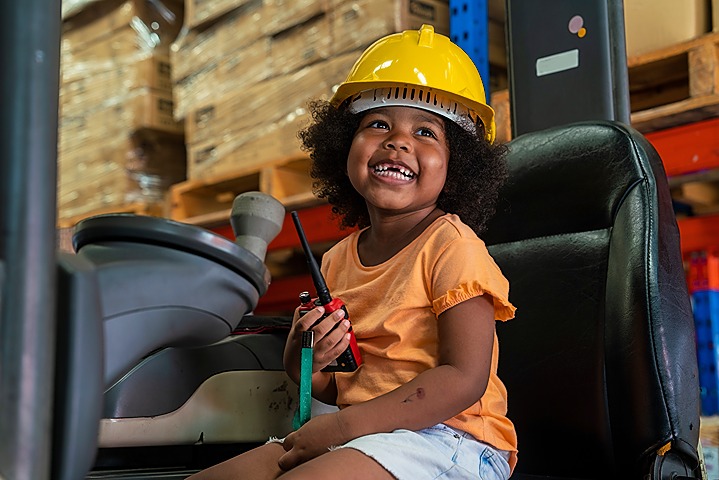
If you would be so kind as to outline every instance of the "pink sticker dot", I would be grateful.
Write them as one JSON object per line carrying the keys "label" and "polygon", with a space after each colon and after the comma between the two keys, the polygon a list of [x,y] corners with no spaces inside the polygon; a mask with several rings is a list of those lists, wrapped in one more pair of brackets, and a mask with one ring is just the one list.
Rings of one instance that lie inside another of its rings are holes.
{"label": "pink sticker dot", "polygon": [[580,15],[576,15],[569,20],[568,27],[569,31],[574,34],[578,33],[578,32],[583,26],[583,19]]}

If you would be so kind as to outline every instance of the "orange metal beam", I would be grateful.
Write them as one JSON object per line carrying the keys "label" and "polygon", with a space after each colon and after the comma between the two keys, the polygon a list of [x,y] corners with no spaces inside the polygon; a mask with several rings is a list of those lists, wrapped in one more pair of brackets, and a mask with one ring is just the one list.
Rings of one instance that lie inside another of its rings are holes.
{"label": "orange metal beam", "polygon": [[667,175],[672,176],[686,174],[719,167],[719,117],[707,120],[644,134],[656,149],[662,158]]}
{"label": "orange metal beam", "polygon": [[678,224],[680,233],[681,249],[682,253],[685,257],[692,252],[707,250],[719,247],[719,215],[706,215],[708,216],[690,217],[678,219]]}

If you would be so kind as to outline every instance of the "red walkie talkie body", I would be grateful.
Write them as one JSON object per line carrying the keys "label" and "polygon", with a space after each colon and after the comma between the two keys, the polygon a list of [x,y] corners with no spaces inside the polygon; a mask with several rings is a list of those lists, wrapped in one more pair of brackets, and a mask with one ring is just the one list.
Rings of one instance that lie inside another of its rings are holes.
{"label": "red walkie talkie body", "polygon": [[[301,292],[300,297],[300,317],[318,306],[324,306],[325,312],[318,322],[338,310],[343,309],[345,319],[350,320],[348,311],[343,301],[337,298],[332,298],[326,285],[325,281],[313,256],[296,212],[292,211],[291,215],[303,248],[317,294],[317,298],[313,300],[308,292]],[[351,325],[348,332],[350,336],[350,343],[346,350],[321,371],[330,372],[351,372],[356,370],[362,363],[361,355]]]}

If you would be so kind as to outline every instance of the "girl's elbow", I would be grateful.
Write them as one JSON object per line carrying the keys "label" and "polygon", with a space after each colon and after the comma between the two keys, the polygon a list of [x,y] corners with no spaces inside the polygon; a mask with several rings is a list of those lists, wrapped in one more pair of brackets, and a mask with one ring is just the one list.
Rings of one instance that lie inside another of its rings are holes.
{"label": "girl's elbow", "polygon": [[454,391],[458,394],[458,397],[462,399],[462,403],[468,403],[467,408],[475,403],[485,394],[489,380],[489,375],[481,372],[473,371],[465,371],[456,367],[451,367],[455,370],[456,387]]}
{"label": "girl's elbow", "polygon": [[487,380],[475,380],[477,379],[469,380],[469,378],[462,388],[462,396],[469,405],[470,406],[478,401],[486,392],[488,383]]}

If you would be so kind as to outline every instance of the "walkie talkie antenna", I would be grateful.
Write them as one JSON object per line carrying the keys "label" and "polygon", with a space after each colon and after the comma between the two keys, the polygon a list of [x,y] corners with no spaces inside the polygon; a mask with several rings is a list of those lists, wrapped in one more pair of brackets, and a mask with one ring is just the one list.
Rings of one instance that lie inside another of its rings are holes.
{"label": "walkie talkie antenna", "polygon": [[297,213],[296,211],[292,211],[291,214],[294,224],[302,246],[318,297],[322,305],[328,304],[333,301],[325,281],[321,273],[318,265],[311,251]]}

